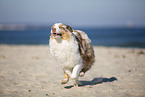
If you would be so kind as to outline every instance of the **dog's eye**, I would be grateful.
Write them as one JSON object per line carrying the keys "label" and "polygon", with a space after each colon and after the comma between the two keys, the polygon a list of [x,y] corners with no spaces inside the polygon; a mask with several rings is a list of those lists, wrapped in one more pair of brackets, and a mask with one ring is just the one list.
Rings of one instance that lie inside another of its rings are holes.
{"label": "dog's eye", "polygon": [[63,29],[64,31],[64,28],[63,27],[59,27],[59,29]]}
{"label": "dog's eye", "polygon": [[56,30],[57,29],[52,27],[52,31],[54,31],[55,33]]}

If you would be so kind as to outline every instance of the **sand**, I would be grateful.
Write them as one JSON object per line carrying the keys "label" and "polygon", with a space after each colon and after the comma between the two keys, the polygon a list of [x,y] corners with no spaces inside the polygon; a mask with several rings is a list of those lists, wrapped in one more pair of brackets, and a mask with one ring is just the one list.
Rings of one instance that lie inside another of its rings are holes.
{"label": "sand", "polygon": [[145,49],[133,48],[106,47],[96,46],[94,47],[95,51],[96,61],[92,68],[86,73],[84,77],[79,79],[83,84],[83,86],[77,87],[73,86],[73,82],[71,81],[65,85],[61,85],[60,83],[64,76],[62,69],[59,66],[52,55],[50,54],[48,45],[0,45],[0,97],[145,97]]}

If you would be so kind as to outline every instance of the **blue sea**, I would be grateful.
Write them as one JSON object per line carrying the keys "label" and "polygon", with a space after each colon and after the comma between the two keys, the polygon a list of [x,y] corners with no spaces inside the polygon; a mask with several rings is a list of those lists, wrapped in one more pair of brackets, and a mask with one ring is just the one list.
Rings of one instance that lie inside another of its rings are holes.
{"label": "blue sea", "polygon": [[[109,46],[126,47],[134,47],[145,48],[145,28],[75,28],[84,31],[87,33],[92,42],[92,45],[103,46]],[[0,31],[0,44],[13,44],[17,45],[22,44],[33,44],[37,45],[42,44],[47,45],[49,43],[50,29],[50,28],[46,29],[42,29],[32,30],[32,29],[21,31]]]}

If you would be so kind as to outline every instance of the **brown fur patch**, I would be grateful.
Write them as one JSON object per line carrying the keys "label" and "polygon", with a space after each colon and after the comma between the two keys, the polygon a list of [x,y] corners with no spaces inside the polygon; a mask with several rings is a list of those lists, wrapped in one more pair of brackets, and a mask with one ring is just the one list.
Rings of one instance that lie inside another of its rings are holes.
{"label": "brown fur patch", "polygon": [[69,79],[69,75],[65,73],[65,79]]}
{"label": "brown fur patch", "polygon": [[85,72],[84,73],[89,70],[95,61],[95,57],[93,47],[92,47],[90,39],[87,37],[86,39],[86,35],[87,36],[85,32],[77,30],[73,30],[73,32],[76,36],[77,42],[78,40],[79,46],[80,54],[83,60],[83,64],[84,64],[83,68],[81,72]]}
{"label": "brown fur patch", "polygon": [[70,26],[66,25],[66,28],[71,32],[73,32],[72,28]]}
{"label": "brown fur patch", "polygon": [[69,41],[71,37],[70,35],[71,33],[64,27],[67,25],[61,24],[60,23],[59,28],[61,31],[60,31],[62,35],[62,39],[64,40],[68,40]]}
{"label": "brown fur patch", "polygon": [[62,32],[62,39],[65,40],[69,41],[71,37],[70,34],[70,32],[66,31],[67,32],[62,31],[61,34]]}

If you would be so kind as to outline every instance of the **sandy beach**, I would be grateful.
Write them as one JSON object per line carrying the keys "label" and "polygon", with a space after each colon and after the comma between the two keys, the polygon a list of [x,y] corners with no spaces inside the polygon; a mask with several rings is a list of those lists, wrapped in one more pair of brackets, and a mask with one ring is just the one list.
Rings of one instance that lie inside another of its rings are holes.
{"label": "sandy beach", "polygon": [[84,84],[82,86],[78,87],[73,86],[73,82],[71,81],[65,85],[61,85],[60,83],[64,76],[62,69],[59,66],[52,55],[50,54],[48,45],[0,45],[0,97],[145,97],[145,49],[135,48],[128,48],[110,47],[94,46],[96,61],[92,68],[86,73],[84,77],[78,79]]}

